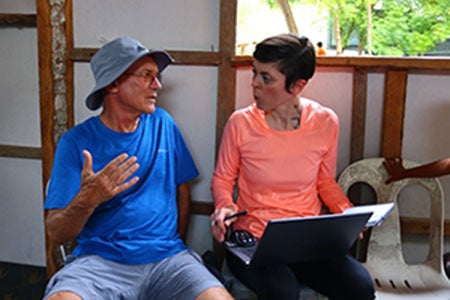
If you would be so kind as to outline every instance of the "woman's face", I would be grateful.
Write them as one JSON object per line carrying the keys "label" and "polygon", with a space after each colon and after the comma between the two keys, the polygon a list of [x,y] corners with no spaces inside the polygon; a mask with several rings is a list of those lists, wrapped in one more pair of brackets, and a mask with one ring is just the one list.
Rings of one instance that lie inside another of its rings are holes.
{"label": "woman's face", "polygon": [[295,97],[292,93],[286,92],[285,85],[286,76],[279,71],[276,63],[263,63],[255,59],[253,66],[253,78],[252,82],[253,94],[257,107],[262,110],[267,111],[273,110]]}

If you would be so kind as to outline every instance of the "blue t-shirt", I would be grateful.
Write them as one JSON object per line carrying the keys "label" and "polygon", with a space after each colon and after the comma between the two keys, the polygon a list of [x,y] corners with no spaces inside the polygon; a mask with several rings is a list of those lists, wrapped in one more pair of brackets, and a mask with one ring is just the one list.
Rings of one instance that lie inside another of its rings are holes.
{"label": "blue t-shirt", "polygon": [[136,184],[98,207],[88,220],[77,239],[77,245],[72,254],[78,256],[89,254],[96,254],[110,260],[128,264],[139,264],[155,262],[175,254],[187,248],[180,238],[177,229],[177,187],[199,175],[188,149],[176,124],[165,110],[158,108],[153,114],[143,114],[137,129],[131,133],[122,133],[113,131],[104,126],[98,117],[93,117],[74,127],[61,137],[57,147],[44,209],[65,208],[79,191],[84,157],[82,152],[85,148],[92,154],[94,172],[98,171],[119,154],[126,152],[131,156],[136,156],[140,166],[134,175],[140,178]]}

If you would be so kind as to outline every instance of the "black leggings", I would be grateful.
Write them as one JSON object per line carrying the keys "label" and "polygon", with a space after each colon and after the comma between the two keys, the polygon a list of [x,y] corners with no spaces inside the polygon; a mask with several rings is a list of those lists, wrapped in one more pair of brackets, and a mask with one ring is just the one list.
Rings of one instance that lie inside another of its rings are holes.
{"label": "black leggings", "polygon": [[237,259],[232,254],[227,254],[227,260],[229,268],[236,277],[258,295],[258,299],[297,300],[302,284],[306,285],[333,300],[343,299],[348,300],[370,300],[375,298],[375,291],[372,279],[367,270],[355,259],[349,255],[329,260],[320,261],[288,265],[273,265],[261,267],[246,267]]}

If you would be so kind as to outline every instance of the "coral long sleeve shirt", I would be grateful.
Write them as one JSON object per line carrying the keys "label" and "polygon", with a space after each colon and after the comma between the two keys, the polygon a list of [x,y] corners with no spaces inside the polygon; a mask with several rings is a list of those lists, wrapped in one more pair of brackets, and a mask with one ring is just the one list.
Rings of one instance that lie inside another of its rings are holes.
{"label": "coral long sleeve shirt", "polygon": [[[268,127],[263,112],[253,105],[233,113],[224,130],[216,168],[214,172],[211,187],[216,209],[234,205],[236,210],[247,209],[248,215],[239,217],[233,225],[233,229],[245,229],[260,238],[268,222],[272,219],[319,215],[324,203],[332,213],[339,213],[352,205],[335,180],[338,137],[338,118],[333,111],[311,100],[302,98],[301,102],[302,110],[300,129],[290,131],[277,131]],[[238,193],[236,203],[232,200],[237,179]]]}

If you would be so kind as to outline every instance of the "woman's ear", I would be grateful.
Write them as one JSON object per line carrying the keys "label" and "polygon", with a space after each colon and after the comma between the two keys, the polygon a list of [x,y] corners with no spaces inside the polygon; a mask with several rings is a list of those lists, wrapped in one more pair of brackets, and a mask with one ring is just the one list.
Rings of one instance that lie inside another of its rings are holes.
{"label": "woman's ear", "polygon": [[305,79],[299,79],[293,83],[290,90],[291,93],[296,95],[300,93],[304,88],[306,86],[307,82]]}

